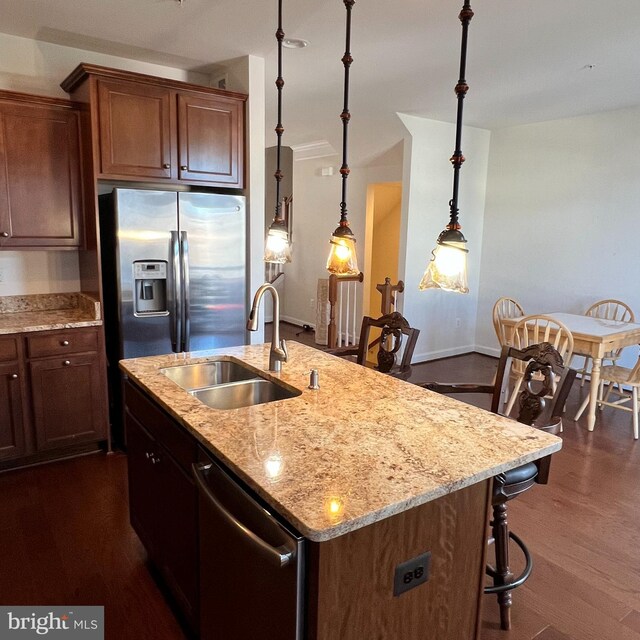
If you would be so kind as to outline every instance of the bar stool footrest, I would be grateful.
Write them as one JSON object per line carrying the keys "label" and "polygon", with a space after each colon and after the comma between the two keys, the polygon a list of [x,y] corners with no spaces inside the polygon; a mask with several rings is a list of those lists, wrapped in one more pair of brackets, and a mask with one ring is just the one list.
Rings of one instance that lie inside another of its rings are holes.
{"label": "bar stool footrest", "polygon": [[[530,576],[533,566],[533,562],[529,550],[521,538],[514,533],[510,531],[509,536],[522,551],[526,562],[526,565],[519,577],[506,584],[488,586],[484,588],[484,594],[497,594],[512,590],[522,585]],[[486,570],[487,575],[495,579],[498,575],[493,567],[487,565]]]}

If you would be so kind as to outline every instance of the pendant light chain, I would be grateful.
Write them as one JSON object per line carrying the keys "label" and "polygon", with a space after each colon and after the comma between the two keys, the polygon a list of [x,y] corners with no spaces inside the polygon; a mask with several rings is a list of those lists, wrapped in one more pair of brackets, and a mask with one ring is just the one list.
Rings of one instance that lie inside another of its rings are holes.
{"label": "pendant light chain", "polygon": [[290,218],[285,219],[286,211],[283,211],[283,205],[281,195],[281,182],[283,178],[283,173],[281,169],[282,147],[282,137],[284,130],[282,123],[282,92],[284,85],[282,66],[283,60],[283,43],[285,36],[282,26],[283,0],[278,0],[278,25],[275,35],[277,42],[277,77],[275,83],[277,90],[277,123],[275,129],[277,136],[276,169],[274,176],[276,181],[274,218],[267,232],[265,243],[264,262],[274,264],[285,264],[291,262],[291,240],[289,230]]}
{"label": "pendant light chain", "polygon": [[460,170],[465,160],[461,147],[463,108],[464,100],[469,88],[466,79],[466,66],[468,31],[470,22],[474,15],[470,5],[470,0],[465,0],[458,17],[462,26],[459,78],[455,87],[457,99],[457,108],[455,142],[455,148],[450,160],[454,169],[452,198],[449,202],[450,218],[445,228],[438,236],[435,249],[431,253],[431,258],[418,286],[419,290],[437,289],[465,294],[469,292],[467,270],[467,241],[462,232],[459,217],[458,203]]}
{"label": "pendant light chain", "polygon": [[282,136],[284,132],[284,128],[282,124],[282,91],[284,84],[284,80],[282,74],[282,46],[285,35],[282,26],[282,0],[278,0],[278,28],[275,35],[278,43],[278,76],[275,82],[278,94],[277,101],[277,124],[275,130],[277,137],[277,168],[274,176],[276,180],[276,195],[275,216],[274,220],[282,221],[281,208],[281,199],[280,194],[283,175],[281,168],[281,156]]}
{"label": "pendant light chain", "polygon": [[359,274],[356,251],[356,239],[350,228],[347,218],[347,181],[350,171],[348,164],[348,127],[351,116],[349,109],[349,93],[350,67],[353,61],[351,53],[351,16],[355,0],[343,0],[346,11],[346,37],[345,52],[342,58],[342,62],[344,66],[344,92],[343,109],[340,115],[342,121],[343,137],[342,163],[340,171],[342,181],[341,187],[340,217],[338,226],[333,233],[330,240],[330,251],[327,263],[327,270],[331,273],[340,276],[351,276]]}
{"label": "pendant light chain", "polygon": [[450,202],[450,222],[447,229],[460,229],[458,218],[459,213],[458,206],[459,178],[460,169],[465,160],[461,147],[463,109],[464,99],[469,88],[465,78],[466,74],[466,64],[468,29],[470,23],[475,13],[471,8],[469,0],[465,0],[463,7],[459,15],[459,18],[462,24],[462,32],[459,79],[455,87],[455,92],[457,96],[457,108],[456,129],[455,150],[450,160],[454,168],[453,191],[452,198]]}
{"label": "pendant light chain", "polygon": [[344,104],[342,113],[340,115],[343,125],[343,150],[342,165],[340,169],[340,173],[342,177],[342,187],[340,209],[341,213],[340,220],[341,224],[347,224],[347,181],[350,171],[347,160],[348,150],[348,127],[351,116],[349,109],[349,89],[350,69],[353,59],[350,49],[351,47],[351,12],[356,0],[344,0],[344,4],[346,9],[346,39],[345,52],[342,61],[345,69],[344,78]]}

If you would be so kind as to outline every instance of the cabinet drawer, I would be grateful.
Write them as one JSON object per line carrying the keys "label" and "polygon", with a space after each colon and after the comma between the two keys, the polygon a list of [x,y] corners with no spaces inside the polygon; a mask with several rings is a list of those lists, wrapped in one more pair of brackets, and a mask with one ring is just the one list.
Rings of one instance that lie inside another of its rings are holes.
{"label": "cabinet drawer", "polygon": [[70,353],[90,352],[98,350],[98,338],[97,331],[93,329],[71,329],[71,330],[48,332],[31,336],[27,336],[27,342],[28,354],[30,358],[44,357],[48,356],[63,355]]}
{"label": "cabinet drawer", "polygon": [[148,431],[159,442],[167,449],[187,474],[191,477],[191,464],[197,460],[197,447],[196,440],[185,431],[181,426],[152,403],[148,401],[140,391],[132,383],[127,383],[125,389],[125,402],[127,409]]}
{"label": "cabinet drawer", "polygon": [[18,349],[17,338],[12,337],[10,338],[0,338],[0,362],[14,361],[18,359]]}

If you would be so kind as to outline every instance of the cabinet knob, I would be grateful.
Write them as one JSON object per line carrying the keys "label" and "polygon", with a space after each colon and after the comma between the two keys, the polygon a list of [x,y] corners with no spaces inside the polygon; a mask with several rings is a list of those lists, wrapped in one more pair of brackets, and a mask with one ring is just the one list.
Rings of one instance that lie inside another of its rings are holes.
{"label": "cabinet knob", "polygon": [[14,379],[18,379],[18,374],[14,373],[10,375],[10,378],[16,380]]}
{"label": "cabinet knob", "polygon": [[61,346],[69,346],[69,341],[67,340],[62,340],[60,343]]}
{"label": "cabinet knob", "polygon": [[152,465],[153,463],[154,465],[160,462],[160,458],[154,456],[154,457],[151,458]]}
{"label": "cabinet knob", "polygon": [[181,165],[180,169],[183,171],[187,171],[188,170],[188,166],[186,165]]}
{"label": "cabinet knob", "polygon": [[146,459],[151,459],[152,455],[150,452],[146,452],[145,455]]}
{"label": "cabinet knob", "polygon": [[172,166],[168,163],[164,163],[163,166],[164,169],[170,169],[171,167]]}
{"label": "cabinet knob", "polygon": [[68,360],[64,360],[66,361],[63,361],[63,365],[66,366],[68,366],[72,363]]}
{"label": "cabinet knob", "polygon": [[9,237],[9,233],[5,231],[0,233],[0,236],[5,238]]}

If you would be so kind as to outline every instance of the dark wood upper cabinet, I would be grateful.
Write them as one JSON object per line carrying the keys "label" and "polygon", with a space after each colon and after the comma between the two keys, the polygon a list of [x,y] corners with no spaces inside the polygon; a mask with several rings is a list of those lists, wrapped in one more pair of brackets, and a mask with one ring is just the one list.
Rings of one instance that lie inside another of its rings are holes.
{"label": "dark wood upper cabinet", "polygon": [[130,180],[234,188],[244,188],[244,111],[245,95],[177,81],[82,63],[61,85],[75,100],[89,105],[91,112],[91,132],[95,178],[101,179]]}
{"label": "dark wood upper cabinet", "polygon": [[218,96],[203,96],[181,93],[178,96],[178,118],[179,174],[180,179],[242,187],[243,162],[242,143],[242,126],[243,104],[236,100]]}
{"label": "dark wood upper cabinet", "polygon": [[1,91],[0,96],[0,248],[50,248],[80,247],[83,242],[81,222],[82,218],[82,196],[80,158],[79,111],[68,101]]}
{"label": "dark wood upper cabinet", "polygon": [[152,178],[170,179],[172,175],[171,169],[172,161],[172,124],[174,117],[172,106],[172,93],[164,88],[125,82],[114,82],[98,80],[99,107],[100,165],[102,174],[137,176]]}

